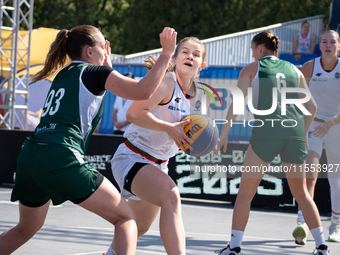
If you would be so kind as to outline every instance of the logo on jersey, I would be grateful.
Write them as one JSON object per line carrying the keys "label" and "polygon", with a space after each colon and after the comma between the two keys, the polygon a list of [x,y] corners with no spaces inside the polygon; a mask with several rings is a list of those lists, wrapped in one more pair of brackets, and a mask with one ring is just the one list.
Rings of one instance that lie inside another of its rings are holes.
{"label": "logo on jersey", "polygon": [[[222,101],[216,90],[211,86],[207,84],[200,82],[196,82],[203,85],[209,88],[216,96],[218,98],[221,105],[222,107]],[[204,88],[197,87],[197,88],[202,90],[210,96],[217,107],[217,103],[212,93],[211,92]],[[202,110],[202,114],[207,114],[206,104],[203,104]],[[197,103],[197,101],[195,106],[196,108]],[[200,105],[199,107],[201,107]],[[197,107],[196,109],[198,109]],[[201,105],[201,102],[200,103]]]}
{"label": "logo on jersey", "polygon": [[180,97],[176,97],[178,98],[174,99],[175,102],[180,103],[181,99]]}
{"label": "logo on jersey", "polygon": [[338,78],[336,79],[340,78],[340,73],[336,72],[338,73],[335,73],[335,78]]}
{"label": "logo on jersey", "polygon": [[316,73],[316,76],[319,77],[323,74],[321,73]]}
{"label": "logo on jersey", "polygon": [[197,100],[195,104],[195,108],[196,110],[200,110],[201,108],[201,101],[199,100]]}
{"label": "logo on jersey", "polygon": [[177,107],[169,105],[168,108],[169,110],[183,112],[181,113],[185,113],[185,110],[177,108]]}

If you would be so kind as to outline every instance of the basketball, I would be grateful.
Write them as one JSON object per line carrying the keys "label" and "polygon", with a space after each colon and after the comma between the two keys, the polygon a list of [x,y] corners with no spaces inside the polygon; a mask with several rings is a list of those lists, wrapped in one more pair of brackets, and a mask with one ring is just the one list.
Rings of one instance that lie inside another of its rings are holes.
{"label": "basketball", "polygon": [[203,115],[190,115],[182,119],[182,121],[192,119],[192,122],[184,126],[184,130],[187,136],[195,142],[191,145],[193,149],[192,151],[184,145],[185,153],[191,156],[195,156],[197,157],[205,155],[211,152],[217,144],[219,133],[216,125],[214,126],[213,120],[207,116]]}

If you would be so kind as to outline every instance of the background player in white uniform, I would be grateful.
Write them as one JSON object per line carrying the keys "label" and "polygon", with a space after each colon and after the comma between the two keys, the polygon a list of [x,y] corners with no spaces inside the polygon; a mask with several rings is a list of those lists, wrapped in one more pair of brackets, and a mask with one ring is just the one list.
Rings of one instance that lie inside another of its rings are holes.
{"label": "background player in white uniform", "polygon": [[[172,72],[166,74],[160,86],[149,100],[141,101],[134,101],[127,112],[127,119],[132,123],[124,135],[127,139],[126,143],[120,145],[112,160],[112,166],[113,174],[122,191],[123,196],[130,199],[128,201],[137,218],[138,238],[146,233],[160,210],[160,233],[167,254],[172,255],[185,254],[185,234],[182,221],[180,196],[179,191],[175,183],[167,174],[168,159],[176,154],[179,147],[184,150],[183,144],[192,149],[190,145],[193,141],[187,137],[184,131],[184,125],[190,123],[190,121],[180,122],[182,118],[191,114],[198,114],[201,110],[194,107],[199,100],[206,96],[201,90],[197,88],[193,79],[197,77],[199,71],[205,67],[205,61],[206,51],[204,46],[197,38],[189,37],[180,41],[172,58],[173,67],[171,67]],[[109,255],[114,254],[115,247],[110,247],[106,254]],[[147,67],[152,67],[153,62],[151,58],[146,64]]]}
{"label": "background player in white uniform", "polygon": [[[40,123],[43,127],[37,128],[29,140],[24,146],[19,156],[15,186],[12,193],[12,201],[19,200],[19,224],[7,230],[0,235],[0,255],[10,254],[26,242],[43,226],[51,201],[61,203],[68,200],[100,216],[115,226],[115,242],[118,254],[135,254],[137,237],[137,230],[133,212],[114,186],[87,163],[83,160],[89,139],[101,116],[105,90],[129,99],[144,100],[150,97],[162,80],[176,44],[176,32],[172,29],[166,27],[160,35],[161,43],[163,50],[160,57],[152,70],[139,82],[125,77],[113,70],[110,58],[111,51],[109,43],[97,28],[87,25],[82,25],[69,30],[61,30],[52,44],[43,69],[34,77],[33,82],[38,81],[49,76],[65,66],[67,57],[71,58],[72,64],[61,70],[52,83],[49,95],[46,101]],[[59,88],[56,94],[54,88]],[[81,70],[76,66],[82,66]]]}
{"label": "background player in white uniform", "polygon": [[[323,33],[320,45],[322,56],[308,62],[303,65],[301,70],[309,83],[309,88],[317,104],[317,111],[313,122],[308,134],[309,148],[306,163],[310,169],[313,165],[317,168],[323,149],[326,151],[327,161],[329,171],[328,178],[331,190],[331,197],[332,213],[331,224],[329,228],[329,241],[340,242],[340,231],[339,227],[340,209],[340,169],[336,169],[340,161],[340,66],[339,59],[336,55],[340,49],[339,35],[336,31],[328,30]],[[296,243],[304,245],[307,234],[303,216],[301,211],[299,210],[297,219],[298,225],[294,232],[301,231],[301,236],[296,239]],[[314,190],[318,175],[318,170],[313,173],[307,172],[307,187],[311,197],[314,197]]]}

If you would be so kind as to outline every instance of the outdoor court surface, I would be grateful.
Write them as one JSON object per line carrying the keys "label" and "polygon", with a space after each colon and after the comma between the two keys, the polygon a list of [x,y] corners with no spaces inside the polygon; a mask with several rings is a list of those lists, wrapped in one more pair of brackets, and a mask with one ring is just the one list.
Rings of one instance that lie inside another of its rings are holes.
{"label": "outdoor court surface", "polygon": [[[67,201],[60,206],[55,207],[51,206],[44,226],[30,241],[13,253],[15,255],[101,255],[108,247],[111,242],[113,234],[113,227],[99,217]],[[295,245],[291,233],[296,223],[296,214],[292,212],[267,209],[263,208],[253,208],[251,212],[244,238],[241,255],[272,254],[291,255],[312,254],[315,245],[309,232],[308,241],[304,247]],[[183,200],[182,205],[187,244],[187,255],[213,255],[215,250],[224,247],[230,238],[230,231],[233,205],[224,203],[198,202]],[[10,203],[11,186],[0,186],[0,233],[18,222],[18,203]],[[158,225],[158,219],[156,219],[149,232],[138,241],[137,255],[157,255],[166,254],[159,236]],[[328,237],[328,228],[330,221],[329,215],[321,215],[322,223],[326,238]],[[333,255],[340,255],[340,243],[328,243]]]}

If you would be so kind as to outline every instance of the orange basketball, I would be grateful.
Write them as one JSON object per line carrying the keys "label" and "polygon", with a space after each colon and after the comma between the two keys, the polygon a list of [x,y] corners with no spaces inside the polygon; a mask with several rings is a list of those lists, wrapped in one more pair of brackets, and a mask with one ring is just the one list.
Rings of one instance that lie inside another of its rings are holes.
{"label": "orange basketball", "polygon": [[190,115],[182,119],[182,121],[192,119],[192,122],[184,126],[184,130],[187,136],[195,142],[192,144],[193,150],[191,151],[185,146],[185,153],[192,156],[196,156],[196,157],[205,155],[211,152],[217,144],[219,133],[217,128],[214,124],[212,119],[205,115]]}

